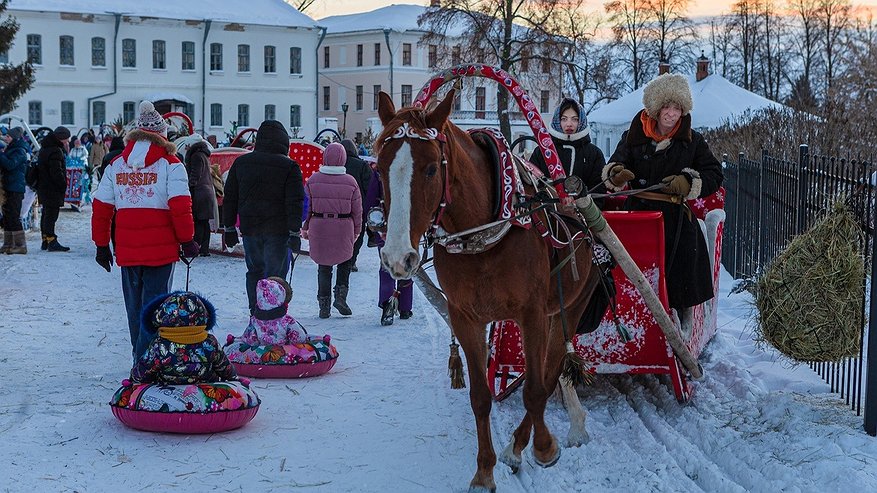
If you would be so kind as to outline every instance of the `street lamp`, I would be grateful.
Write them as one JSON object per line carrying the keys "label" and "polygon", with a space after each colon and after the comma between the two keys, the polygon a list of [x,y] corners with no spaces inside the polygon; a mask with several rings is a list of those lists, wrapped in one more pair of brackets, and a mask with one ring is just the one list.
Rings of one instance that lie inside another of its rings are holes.
{"label": "street lamp", "polygon": [[346,138],[346,124],[347,114],[349,107],[348,103],[344,102],[345,103],[342,103],[341,107],[343,114],[343,122],[342,131],[341,133],[343,138]]}

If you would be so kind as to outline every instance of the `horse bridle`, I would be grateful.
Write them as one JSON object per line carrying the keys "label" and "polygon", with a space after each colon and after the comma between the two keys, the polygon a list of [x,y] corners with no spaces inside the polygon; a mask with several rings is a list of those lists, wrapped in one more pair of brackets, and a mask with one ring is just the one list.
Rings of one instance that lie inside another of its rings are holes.
{"label": "horse bridle", "polygon": [[[384,141],[414,139],[428,141],[437,141],[440,149],[440,162],[442,169],[442,176],[443,182],[441,199],[432,219],[430,227],[425,235],[428,241],[435,237],[439,229],[444,210],[451,202],[450,183],[448,173],[448,165],[444,149],[447,140],[445,134],[434,128],[427,128],[420,131],[409,126],[408,122],[404,122],[396,129],[393,134],[385,138]],[[371,208],[367,216],[367,226],[375,231],[386,227],[386,213],[383,198],[380,199],[380,206]],[[380,219],[372,217],[377,215],[380,211]]]}

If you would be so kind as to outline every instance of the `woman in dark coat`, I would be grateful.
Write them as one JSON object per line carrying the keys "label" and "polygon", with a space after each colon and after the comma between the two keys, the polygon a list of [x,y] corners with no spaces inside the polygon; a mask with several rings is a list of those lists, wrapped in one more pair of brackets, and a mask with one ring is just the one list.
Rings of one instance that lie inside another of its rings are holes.
{"label": "woman in dark coat", "polygon": [[200,246],[200,256],[209,256],[209,248],[211,227],[210,221],[216,221],[216,199],[209,159],[211,151],[207,143],[196,134],[186,139],[196,137],[195,141],[187,146],[184,160],[188,175],[190,193],[192,198],[192,210],[195,227],[195,234],[194,239]]}
{"label": "woman in dark coat", "polygon": [[644,108],[635,116],[603,171],[603,177],[612,189],[618,190],[628,185],[633,189],[641,189],[664,183],[660,193],[647,192],[628,198],[625,203],[625,209],[663,212],[665,238],[665,266],[670,306],[683,316],[683,309],[703,303],[714,296],[708,248],[696,218],[684,201],[707,196],[717,191],[723,182],[721,166],[710,150],[702,135],[691,128],[692,99],[687,79],[680,74],[663,74],[644,87],[643,98]]}
{"label": "woman in dark coat", "polygon": [[39,180],[37,192],[39,201],[42,206],[41,227],[43,241],[41,249],[53,252],[65,252],[70,250],[58,242],[55,227],[60,210],[63,206],[67,187],[65,145],[69,140],[71,135],[68,129],[62,126],[57,128],[43,139],[38,156]]}

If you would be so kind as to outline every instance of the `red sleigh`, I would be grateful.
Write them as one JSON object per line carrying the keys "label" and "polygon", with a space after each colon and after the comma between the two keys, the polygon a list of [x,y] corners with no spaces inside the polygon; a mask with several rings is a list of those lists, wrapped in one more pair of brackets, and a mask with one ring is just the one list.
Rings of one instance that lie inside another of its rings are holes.
{"label": "red sleigh", "polygon": [[[594,332],[577,336],[574,340],[575,349],[591,367],[591,372],[601,374],[669,374],[676,397],[681,402],[687,402],[691,398],[692,389],[684,368],[674,355],[662,331],[640,295],[618,266],[613,272],[616,286],[616,312],[631,338],[626,343],[619,335],[610,310],[605,314],[600,325]],[[660,212],[633,212],[619,211],[622,201],[609,199],[603,215],[657,293],[665,310],[672,316],[668,306],[664,267],[664,236],[663,219]],[[487,374],[495,400],[502,400],[517,388],[526,376],[519,328],[513,320],[492,322],[489,337],[490,351]],[[721,250],[724,219],[724,188],[708,197],[687,202],[693,213],[699,218],[710,253],[714,289],[717,294],[721,265]],[[686,345],[695,358],[699,357],[704,347],[716,333],[717,301],[715,297],[703,304],[692,308],[680,330]]]}

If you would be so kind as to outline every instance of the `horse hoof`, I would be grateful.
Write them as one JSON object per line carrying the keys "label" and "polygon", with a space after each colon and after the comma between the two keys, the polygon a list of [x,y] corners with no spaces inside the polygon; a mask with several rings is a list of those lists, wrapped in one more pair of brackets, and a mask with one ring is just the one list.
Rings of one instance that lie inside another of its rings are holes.
{"label": "horse hoof", "polygon": [[535,457],[534,453],[534,459],[537,464],[542,467],[545,468],[551,467],[557,463],[561,455],[561,448],[557,446],[557,451],[555,455],[551,460],[544,462]]}
{"label": "horse hoof", "polygon": [[481,486],[474,486],[470,485],[468,492],[471,493],[496,493],[496,486],[491,487]]}
{"label": "horse hoof", "polygon": [[589,442],[590,438],[586,430],[574,431],[571,429],[568,434],[567,439],[567,447],[578,447]]}
{"label": "horse hoof", "polygon": [[514,443],[512,440],[509,444],[498,457],[498,460],[503,463],[510,467],[513,474],[516,474],[518,471],[522,462],[522,459],[520,455],[514,453]]}

